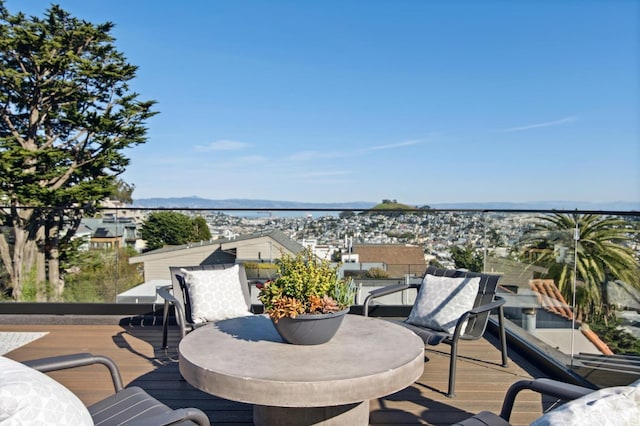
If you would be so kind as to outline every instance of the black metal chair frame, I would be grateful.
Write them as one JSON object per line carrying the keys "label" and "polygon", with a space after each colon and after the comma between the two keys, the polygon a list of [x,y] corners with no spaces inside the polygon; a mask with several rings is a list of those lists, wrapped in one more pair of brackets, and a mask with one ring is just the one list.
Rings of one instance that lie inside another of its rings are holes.
{"label": "black metal chair frame", "polygon": [[461,422],[455,424],[454,426],[508,426],[510,418],[516,398],[521,391],[526,390],[534,391],[542,395],[550,396],[564,402],[576,399],[595,391],[594,389],[589,388],[545,378],[540,378],[531,380],[520,380],[511,385],[505,396],[499,416],[488,411],[481,412]]}
{"label": "black metal chair frame", "polygon": [[[407,323],[406,320],[398,323],[413,331],[424,340],[425,344],[434,345],[445,343],[451,346],[448,390],[446,396],[455,397],[456,365],[458,350],[458,344],[460,340],[476,340],[482,338],[486,328],[491,311],[497,310],[502,360],[502,367],[508,367],[508,361],[503,306],[506,301],[496,295],[497,284],[502,275],[487,274],[456,270],[437,268],[429,265],[425,273],[430,275],[452,277],[480,277],[479,290],[475,300],[473,309],[464,313],[457,321],[454,333],[441,332]],[[408,284],[404,283],[385,287],[371,291],[364,301],[363,308],[364,316],[369,316],[369,305],[375,299],[387,295],[410,289],[419,291],[421,284]],[[463,328],[466,321],[467,326]]]}
{"label": "black metal chair frame", "polygon": [[[168,321],[170,309],[173,305],[176,321],[180,330],[181,338],[194,329],[205,324],[194,324],[191,317],[190,301],[181,271],[182,268],[189,271],[202,270],[215,270],[226,269],[234,266],[234,263],[226,263],[222,264],[207,264],[181,267],[177,266],[170,267],[171,280],[172,284],[168,286],[161,287],[157,289],[157,294],[164,299],[162,349],[168,349]],[[251,309],[250,289],[243,265],[239,265],[239,278],[248,311]]]}
{"label": "black metal chair frame", "polygon": [[97,364],[103,365],[109,370],[114,387],[115,393],[106,398],[87,407],[96,425],[104,426],[125,424],[133,426],[154,426],[184,424],[196,424],[202,426],[209,426],[210,422],[206,414],[197,408],[183,408],[174,410],[151,396],[141,388],[135,386],[124,388],[119,369],[113,360],[109,357],[87,353],[79,353],[38,359],[22,362],[26,365],[44,373]]}

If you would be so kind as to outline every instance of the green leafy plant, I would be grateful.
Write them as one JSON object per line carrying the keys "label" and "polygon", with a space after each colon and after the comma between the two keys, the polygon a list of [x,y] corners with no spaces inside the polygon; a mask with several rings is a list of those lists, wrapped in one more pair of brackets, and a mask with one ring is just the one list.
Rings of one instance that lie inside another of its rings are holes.
{"label": "green leafy plant", "polygon": [[622,326],[622,320],[616,317],[613,313],[608,318],[604,315],[600,315],[595,317],[589,326],[609,347],[615,354],[622,355],[640,355],[640,340],[627,331]]}
{"label": "green leafy plant", "polygon": [[145,240],[147,245],[145,251],[155,250],[166,245],[181,245],[190,242],[206,241],[210,239],[211,235],[206,223],[205,219],[199,216],[193,219],[183,213],[170,211],[160,211],[149,214],[140,229],[140,235]]}
{"label": "green leafy plant", "polygon": [[388,272],[381,268],[375,267],[371,267],[365,274],[366,278],[380,279],[389,278],[389,276]]}
{"label": "green leafy plant", "polygon": [[354,301],[356,290],[352,279],[338,278],[338,266],[331,266],[330,261],[317,259],[310,249],[305,249],[295,256],[285,255],[277,261],[277,273],[275,279],[266,283],[261,290],[259,298],[264,305],[266,313],[276,322],[282,318],[289,317],[293,318],[301,314],[316,314],[336,312],[348,308]]}

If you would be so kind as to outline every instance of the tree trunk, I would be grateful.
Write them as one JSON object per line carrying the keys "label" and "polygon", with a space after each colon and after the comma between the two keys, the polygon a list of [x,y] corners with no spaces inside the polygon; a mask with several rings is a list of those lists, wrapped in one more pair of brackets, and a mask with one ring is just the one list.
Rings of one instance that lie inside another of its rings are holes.
{"label": "tree trunk", "polygon": [[60,273],[60,262],[59,258],[60,254],[59,249],[59,227],[56,222],[47,229],[48,267],[48,279],[51,286],[53,301],[62,301],[63,299],[64,283],[61,278]]}
{"label": "tree trunk", "polygon": [[38,245],[38,236],[45,237],[39,225],[38,213],[33,209],[21,209],[16,205],[12,205],[11,210],[7,214],[6,226],[13,234],[13,247],[10,246],[4,235],[0,236],[0,256],[9,274],[12,291],[12,298],[17,301],[22,301],[25,297],[25,284],[35,285],[36,298],[41,298],[37,295],[45,288],[45,269],[44,254]]}
{"label": "tree trunk", "polygon": [[25,252],[27,244],[27,233],[25,229],[14,223],[13,229],[14,235],[14,245],[13,250],[12,263],[6,267],[12,270],[12,280],[11,284],[12,290],[12,296],[15,301],[21,301],[23,296],[24,277],[25,263],[29,261],[25,257]]}
{"label": "tree trunk", "polygon": [[40,225],[37,229],[34,244],[34,254],[35,260],[34,264],[35,270],[35,296],[37,302],[47,302],[46,273],[45,242],[45,231],[44,226]]}
{"label": "tree trunk", "polygon": [[14,277],[15,275],[14,271],[12,257],[13,259],[11,248],[7,240],[5,233],[0,229],[0,260],[9,276],[9,282],[11,286],[14,281]]}
{"label": "tree trunk", "polygon": [[12,259],[11,264],[6,267],[12,271],[10,275],[12,279],[11,282],[12,292],[12,296],[15,301],[19,301],[22,300],[23,283],[22,264],[22,251],[24,247],[24,243],[22,240],[18,240],[17,235],[14,244],[14,253]]}

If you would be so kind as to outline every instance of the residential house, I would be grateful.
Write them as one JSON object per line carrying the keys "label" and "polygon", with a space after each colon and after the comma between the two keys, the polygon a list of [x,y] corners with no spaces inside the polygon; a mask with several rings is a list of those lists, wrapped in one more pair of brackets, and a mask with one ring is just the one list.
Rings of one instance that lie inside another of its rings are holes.
{"label": "residential house", "polygon": [[188,266],[204,264],[227,263],[270,263],[284,254],[294,255],[303,249],[302,245],[291,239],[280,230],[270,230],[262,232],[238,236],[233,238],[226,238],[187,244],[178,246],[169,246],[147,252],[129,259],[129,263],[143,263],[145,281],[161,279],[170,280],[169,266]]}
{"label": "residential house", "polygon": [[83,218],[76,234],[77,237],[85,237],[88,241],[86,248],[95,249],[117,249],[126,246],[137,248],[139,240],[137,236],[137,224],[129,218]]}
{"label": "residential house", "polygon": [[534,279],[543,278],[549,269],[543,267],[531,264],[527,264],[506,258],[488,256],[487,258],[484,272],[489,273],[502,274],[500,285],[509,289],[517,293],[519,289],[524,289],[528,290],[530,288],[529,284],[530,280]]}
{"label": "residential house", "polygon": [[371,263],[381,263],[385,265],[385,269],[390,278],[400,278],[407,275],[416,276],[423,276],[427,266],[424,254],[421,247],[412,245],[392,244],[354,244],[352,248],[352,253],[357,255],[358,262],[362,264]]}

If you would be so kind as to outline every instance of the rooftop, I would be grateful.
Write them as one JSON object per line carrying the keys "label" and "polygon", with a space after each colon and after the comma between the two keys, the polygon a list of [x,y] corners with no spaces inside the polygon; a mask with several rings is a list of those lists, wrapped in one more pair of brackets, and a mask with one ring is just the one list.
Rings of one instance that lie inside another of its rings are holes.
{"label": "rooftop", "polygon": [[[81,352],[87,352],[106,355],[114,359],[120,367],[125,385],[138,385],[172,408],[195,406],[205,411],[214,424],[252,424],[252,405],[224,400],[196,390],[180,378],[175,347],[179,337],[175,326],[170,333],[171,350],[161,350],[161,327],[157,325],[134,325],[126,320],[116,324],[84,324],[79,318],[72,324],[2,324],[0,329],[10,332],[49,332],[42,337],[5,355],[19,361],[49,356]],[[427,348],[424,375],[411,386],[399,392],[370,402],[370,424],[428,424],[432,425],[451,424],[482,410],[499,411],[507,387],[520,378],[541,377],[545,375],[513,350],[509,350],[510,364],[508,368],[500,367],[500,353],[494,344],[493,336],[488,335],[486,339],[461,344],[458,366],[458,380],[455,399],[444,396],[447,384],[449,355],[446,347]],[[108,374],[97,365],[72,371],[56,372],[51,375],[72,390],[87,404],[100,400],[112,392]],[[512,420],[513,424],[527,424],[540,415],[542,408],[541,398],[531,393],[524,393],[517,401]]]}
{"label": "rooftop", "polygon": [[[544,280],[543,270],[536,266],[501,258],[496,262],[490,251],[514,246],[524,229],[512,214],[499,218],[489,213],[459,215],[448,212],[429,212],[424,215],[418,230],[410,241],[393,240],[394,246],[431,256],[444,262],[448,257],[436,257],[456,244],[460,235],[475,243],[476,253],[484,253],[484,271],[502,273],[507,322],[513,325],[514,342],[509,342],[510,367],[500,368],[500,353],[489,333],[484,340],[461,343],[456,389],[457,397],[452,399],[445,397],[448,374],[449,346],[427,347],[424,375],[412,385],[395,394],[371,401],[371,424],[451,424],[481,410],[499,411],[507,386],[522,378],[553,376],[571,365],[578,374],[599,386],[631,383],[640,375],[640,361],[621,355],[603,357],[604,350],[594,347],[594,333],[583,327],[575,335],[595,348],[583,351],[581,344],[567,350],[557,341],[570,342],[574,328],[572,312],[553,284]],[[179,378],[176,349],[177,337],[175,326],[170,337],[174,350],[161,351],[160,304],[134,298],[123,303],[111,303],[113,299],[105,296],[102,303],[3,303],[0,312],[0,332],[47,332],[45,336],[8,353],[8,357],[19,360],[87,351],[112,357],[121,367],[125,383],[139,385],[171,407],[195,406],[206,411],[214,424],[251,424],[251,405],[222,400],[196,390]],[[327,246],[345,240],[345,235],[360,226],[364,216],[352,221],[323,218],[314,227],[289,219],[278,222],[274,217],[270,222],[230,228],[218,222],[209,225],[239,232],[239,237],[194,245],[166,248],[129,258],[116,258],[124,262],[144,261],[145,280],[168,279],[168,266],[179,264],[198,264],[211,253],[212,247],[225,243],[219,250],[228,249],[241,259],[266,259],[272,243],[310,237]],[[87,374],[72,372],[56,373],[55,377],[67,385],[88,404],[111,392],[109,380],[100,381],[99,371],[87,369]],[[541,413],[542,401],[533,394],[525,394],[517,400],[513,421],[517,424],[527,424]],[[386,308],[392,317],[407,313],[414,293],[399,295],[397,300],[380,301],[379,309]],[[533,366],[520,341],[536,347],[530,351],[550,358],[550,364]],[[624,311],[627,326],[638,332],[638,315],[635,311]],[[625,288],[620,306],[633,307],[638,298]],[[116,273],[113,279],[106,279],[103,286],[119,290],[124,282]],[[361,281],[363,294],[386,283]],[[390,239],[405,222],[396,217]],[[496,242],[483,237],[487,229],[496,231]],[[399,276],[409,280],[405,274],[414,268],[405,263]],[[379,233],[377,229],[363,232],[362,241]],[[179,258],[180,248],[186,256],[196,252],[200,258]],[[263,249],[249,239],[268,240]],[[635,241],[630,245],[636,254],[640,252],[640,245]],[[409,255],[403,251],[403,260],[408,263]],[[299,229],[315,230],[301,235]],[[151,265],[155,257],[161,258],[157,265]],[[145,315],[152,310],[154,315],[150,320]],[[95,281],[90,277],[86,283],[94,285]],[[46,311],[47,319],[43,320],[41,311]],[[417,218],[406,217],[406,224]],[[424,267],[425,256],[418,259]]]}

